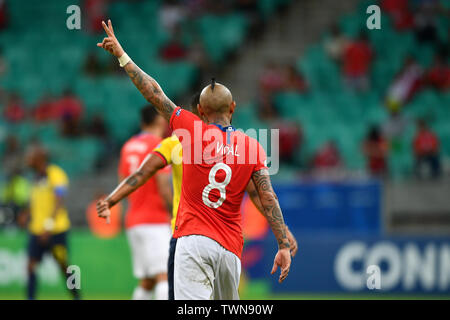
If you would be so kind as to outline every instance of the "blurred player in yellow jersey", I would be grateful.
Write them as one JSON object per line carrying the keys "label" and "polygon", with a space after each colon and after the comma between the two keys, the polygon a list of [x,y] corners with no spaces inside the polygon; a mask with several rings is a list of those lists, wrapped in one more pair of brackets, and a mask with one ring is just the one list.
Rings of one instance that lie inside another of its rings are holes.
{"label": "blurred player in yellow jersey", "polygon": [[[69,182],[67,175],[60,167],[48,163],[48,156],[46,151],[40,147],[34,146],[26,153],[26,161],[28,166],[33,170],[34,178],[32,185],[28,215],[29,215],[29,223],[28,228],[30,234],[28,248],[28,271],[27,294],[28,299],[34,299],[37,285],[36,269],[44,254],[48,252],[52,254],[59,266],[66,279],[67,275],[66,271],[68,266],[67,249],[67,233],[70,227],[70,223],[67,210],[64,205],[64,197],[66,196]],[[75,299],[79,299],[79,290],[75,288],[70,290]]]}
{"label": "blurred player in yellow jersey", "polygon": [[[177,137],[174,135],[163,140],[147,157],[143,162],[137,171],[126,179],[104,200],[97,202],[97,210],[100,215],[145,183],[149,179],[159,170],[170,164],[172,168],[173,202],[171,227],[173,233],[177,216],[181,193],[181,188],[183,172],[182,157],[182,147],[180,142]],[[170,244],[168,267],[169,300],[174,300],[174,261],[177,238],[171,238]],[[264,212],[257,192],[251,180],[246,190],[251,200],[260,212]],[[295,256],[298,249],[297,240],[287,228],[287,236],[290,243],[291,256]],[[190,108],[193,113],[198,114],[197,107],[200,95],[198,92],[192,99]],[[130,178],[137,182],[132,186],[125,182]]]}
{"label": "blurred player in yellow jersey", "polygon": [[[171,165],[172,169],[173,200],[172,211],[172,218],[171,223],[172,235],[174,231],[181,194],[181,187],[183,171],[182,164],[182,147],[180,142],[177,137],[174,135],[165,139],[153,150],[152,154],[159,156],[165,165]],[[177,239],[172,237],[170,241],[168,264],[168,276],[169,296],[169,300],[174,300],[174,258]]]}

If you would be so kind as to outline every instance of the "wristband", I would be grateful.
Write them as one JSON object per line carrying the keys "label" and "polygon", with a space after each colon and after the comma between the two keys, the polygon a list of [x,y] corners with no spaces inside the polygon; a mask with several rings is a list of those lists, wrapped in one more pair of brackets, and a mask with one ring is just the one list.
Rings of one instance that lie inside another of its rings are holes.
{"label": "wristband", "polygon": [[44,221],[44,229],[47,231],[52,231],[54,227],[54,220],[51,218],[49,218]]}
{"label": "wristband", "polygon": [[122,67],[122,68],[128,63],[131,61],[131,58],[125,53],[119,58],[118,59],[120,67]]}

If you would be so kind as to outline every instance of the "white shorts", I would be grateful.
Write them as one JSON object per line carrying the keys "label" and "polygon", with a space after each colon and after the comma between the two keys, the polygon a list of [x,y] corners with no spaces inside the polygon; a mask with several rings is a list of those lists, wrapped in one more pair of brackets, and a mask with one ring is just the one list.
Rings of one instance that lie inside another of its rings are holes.
{"label": "white shorts", "polygon": [[132,227],[126,231],[131,250],[133,266],[133,273],[136,278],[140,279],[153,277],[161,273],[167,273],[167,267],[169,250],[169,246],[171,235],[171,229],[169,224],[145,224]]}
{"label": "white shorts", "polygon": [[239,300],[238,290],[241,268],[241,261],[235,254],[227,250],[215,241],[207,237],[199,235],[191,235],[180,237],[177,241],[174,264],[174,294],[176,300]]}

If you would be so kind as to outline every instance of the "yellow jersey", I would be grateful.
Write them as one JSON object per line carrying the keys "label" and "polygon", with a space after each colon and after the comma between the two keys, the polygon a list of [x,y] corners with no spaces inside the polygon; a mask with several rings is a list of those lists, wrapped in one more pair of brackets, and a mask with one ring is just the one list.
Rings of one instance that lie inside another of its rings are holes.
{"label": "yellow jersey", "polygon": [[[45,223],[47,219],[51,217],[55,209],[57,194],[62,194],[66,192],[69,182],[69,180],[65,172],[59,167],[55,165],[48,165],[46,171],[46,175],[33,183],[31,188],[30,203],[30,218],[29,231],[34,234],[39,235],[45,232]],[[66,208],[62,207],[56,213],[54,217],[54,224],[51,232],[54,234],[65,232],[70,228],[70,222]]]}
{"label": "yellow jersey", "polygon": [[181,192],[181,187],[183,171],[182,164],[182,146],[180,142],[176,136],[172,134],[172,136],[165,139],[152,151],[159,153],[166,160],[167,164],[172,166],[172,173],[173,195],[173,203],[172,218],[171,223],[172,233],[174,231],[177,213],[180,200]]}

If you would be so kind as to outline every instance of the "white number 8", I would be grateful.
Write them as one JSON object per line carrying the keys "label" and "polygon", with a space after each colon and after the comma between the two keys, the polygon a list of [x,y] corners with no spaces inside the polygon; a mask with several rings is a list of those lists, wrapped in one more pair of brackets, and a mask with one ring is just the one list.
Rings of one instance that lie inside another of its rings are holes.
{"label": "white number 8", "polygon": [[[226,187],[230,182],[232,174],[232,170],[227,164],[223,163],[218,163],[212,167],[209,174],[209,183],[203,190],[202,195],[202,199],[205,205],[211,208],[215,209],[221,206],[226,198]],[[219,190],[220,194],[220,198],[215,202],[210,201],[209,196],[210,192],[214,189]],[[223,169],[226,173],[224,181],[220,182],[216,182],[216,175],[218,170]]]}

